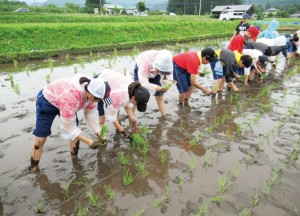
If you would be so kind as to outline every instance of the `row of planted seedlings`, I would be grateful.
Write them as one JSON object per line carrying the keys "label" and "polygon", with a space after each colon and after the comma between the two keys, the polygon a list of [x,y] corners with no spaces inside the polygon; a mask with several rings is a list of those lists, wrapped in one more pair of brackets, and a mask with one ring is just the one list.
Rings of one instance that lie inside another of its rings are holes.
{"label": "row of planted seedlings", "polygon": [[[210,209],[209,200],[214,204],[220,204],[224,197],[226,191],[230,188],[237,183],[237,179],[239,171],[238,166],[236,165],[232,168],[230,173],[224,173],[223,175],[219,176],[217,181],[218,189],[216,194],[212,196],[207,200],[203,202],[197,216],[209,215]],[[271,187],[278,181],[280,174],[282,174],[284,167],[294,161],[297,160],[300,152],[300,139],[293,145],[293,149],[290,152],[290,154],[286,156],[286,159],[280,162],[275,168],[270,178],[266,181],[262,190],[262,194],[266,195],[267,197],[270,192]],[[278,120],[278,124],[277,124],[267,132],[268,136],[276,131],[279,127],[283,125],[285,121],[293,115],[297,111],[299,107],[300,99],[294,101],[293,105],[286,113],[282,119]],[[236,208],[238,215],[248,216],[252,215],[253,209],[245,208]],[[253,208],[259,204],[261,197],[261,195],[257,192],[252,198],[249,202]],[[300,215],[300,209],[293,205],[293,210],[296,215]]]}
{"label": "row of planted seedlings", "polygon": [[[86,63],[86,58],[81,55],[78,55],[76,59],[77,64],[74,67],[74,74],[78,74],[78,67],[84,68]],[[110,70],[111,69],[113,68],[113,64],[115,64],[118,56],[118,51],[116,47],[113,51],[113,55],[109,55],[110,57],[107,61],[107,66]],[[49,73],[45,75],[45,80],[47,84],[50,83],[51,79],[51,73],[53,73],[55,60],[51,58],[48,58],[48,67],[51,71]],[[12,87],[16,94],[20,94],[19,84],[15,83],[14,76],[12,72],[10,72],[8,78],[10,82]],[[139,52],[139,49],[135,46],[130,53],[129,51],[129,54],[131,57],[133,61],[135,57]],[[24,69],[25,73],[26,72],[27,76],[30,76],[30,72],[33,70],[30,66],[26,65]],[[94,54],[91,50],[88,57],[88,61],[92,61],[95,60],[94,55]],[[68,64],[71,62],[69,53],[65,56],[65,60]],[[14,66],[15,70],[19,68],[19,64],[17,60],[13,61]],[[124,68],[124,75],[126,76],[127,72],[126,68]],[[93,76],[100,72],[95,73],[94,71]]]}
{"label": "row of planted seedlings", "polygon": [[[282,176],[286,166],[291,166],[293,162],[297,160],[299,156],[300,150],[300,139],[293,144],[293,147],[289,154],[286,158],[278,162],[269,178],[265,181],[263,188],[260,189],[258,188],[255,193],[252,197],[249,203],[251,207],[238,208],[237,210],[239,214],[239,215],[248,216],[254,214],[254,210],[260,203],[262,198],[266,198],[269,196],[271,188],[273,188],[275,184],[279,182],[281,176]],[[295,215],[298,216],[300,215],[300,208],[293,204],[289,210]]]}

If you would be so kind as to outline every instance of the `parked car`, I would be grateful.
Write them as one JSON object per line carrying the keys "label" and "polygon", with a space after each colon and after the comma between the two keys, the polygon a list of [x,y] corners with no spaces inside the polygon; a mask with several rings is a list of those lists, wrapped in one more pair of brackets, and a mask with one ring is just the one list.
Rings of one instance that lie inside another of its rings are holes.
{"label": "parked car", "polygon": [[172,12],[168,15],[172,16],[176,16],[176,14]]}
{"label": "parked car", "polygon": [[220,15],[219,19],[222,20],[227,20],[227,21],[229,20],[242,19],[242,17],[245,12],[240,12],[242,11],[237,12],[232,9],[225,9]]}
{"label": "parked car", "polygon": [[19,8],[14,11],[16,12],[29,12],[29,9],[27,8]]}

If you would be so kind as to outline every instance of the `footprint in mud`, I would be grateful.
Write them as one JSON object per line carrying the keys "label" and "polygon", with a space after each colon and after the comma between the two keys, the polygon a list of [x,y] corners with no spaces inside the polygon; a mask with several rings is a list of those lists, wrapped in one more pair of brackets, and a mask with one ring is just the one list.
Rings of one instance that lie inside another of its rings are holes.
{"label": "footprint in mud", "polygon": [[191,214],[189,213],[197,214],[199,211],[199,205],[195,203],[190,202],[192,201],[187,201],[186,204],[186,208],[184,209],[182,209],[182,214],[180,215],[184,216],[188,216]]}
{"label": "footprint in mud", "polygon": [[[12,134],[12,135],[4,139],[0,139],[0,143],[2,143],[6,141],[14,138],[19,136],[21,135],[16,134]],[[2,147],[7,147],[10,145],[4,145],[6,146],[1,146],[2,148],[0,149],[5,149]]]}
{"label": "footprint in mud", "polygon": [[28,126],[30,127],[27,127],[21,130],[24,132],[27,133],[31,133],[32,132],[34,127],[32,126]]}

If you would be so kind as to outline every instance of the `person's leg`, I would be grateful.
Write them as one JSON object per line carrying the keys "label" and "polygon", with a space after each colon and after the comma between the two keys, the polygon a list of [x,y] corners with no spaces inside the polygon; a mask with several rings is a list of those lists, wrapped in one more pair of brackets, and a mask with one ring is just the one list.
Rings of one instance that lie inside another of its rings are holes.
{"label": "person's leg", "polygon": [[182,105],[183,105],[186,98],[188,98],[188,93],[189,89],[186,74],[187,72],[184,70],[180,68],[174,63],[173,79],[177,81],[176,86],[178,90],[179,94],[179,104]]}
{"label": "person's leg", "polygon": [[[155,96],[155,98],[157,102],[158,108],[162,116],[166,116],[167,114],[166,107],[164,102],[163,95],[164,93],[161,91],[156,91]],[[161,86],[161,84],[160,79],[161,81],[161,77],[162,76],[158,75],[157,76],[153,78],[149,78],[149,83],[155,84],[156,85]]]}
{"label": "person's leg", "polygon": [[51,127],[56,115],[59,115],[59,110],[47,101],[44,97],[42,91],[40,91],[37,97],[36,104],[36,126],[33,132],[34,136],[35,134],[34,142],[32,146],[31,155],[31,169],[34,173],[34,171],[38,170],[38,165],[42,155],[42,150],[47,138],[51,133]]}
{"label": "person's leg", "polygon": [[31,171],[34,172],[38,170],[38,165],[42,155],[42,150],[45,143],[47,139],[47,137],[39,137],[35,136],[33,146],[32,144],[31,157]]}
{"label": "person's leg", "polygon": [[[223,90],[224,83],[225,81],[223,78],[222,78],[215,80],[215,82],[213,88],[213,94],[217,94],[216,93]],[[224,82],[222,81],[224,80]]]}
{"label": "person's leg", "polygon": [[138,74],[138,67],[136,63],[134,70],[134,81],[139,81]]}
{"label": "person's leg", "polygon": [[225,77],[223,75],[223,69],[222,62],[220,60],[217,62],[211,62],[210,64],[213,75],[213,77],[215,81],[213,88],[213,94],[215,94],[220,91],[223,91],[223,89],[225,82]]}

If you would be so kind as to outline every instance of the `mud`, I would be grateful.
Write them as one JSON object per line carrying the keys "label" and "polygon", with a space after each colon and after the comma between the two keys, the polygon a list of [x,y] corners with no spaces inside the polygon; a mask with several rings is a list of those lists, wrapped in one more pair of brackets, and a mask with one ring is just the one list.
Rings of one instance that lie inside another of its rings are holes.
{"label": "mud", "polygon": [[[117,51],[113,53],[97,53],[87,56],[73,56],[41,61],[20,62],[17,66],[10,64],[1,65],[0,82],[0,132],[0,215],[34,215],[39,202],[43,203],[43,211],[45,215],[78,215],[86,210],[88,215],[150,215],[195,215],[206,206],[208,215],[238,215],[248,211],[253,215],[300,215],[299,163],[300,111],[300,89],[299,60],[287,62],[281,54],[276,68],[269,65],[267,69],[267,76],[262,79],[256,77],[249,87],[244,87],[242,83],[237,84],[243,92],[238,95],[226,90],[214,96],[204,96],[200,91],[195,90],[189,104],[183,107],[178,107],[178,93],[175,85],[165,95],[169,116],[165,119],[160,116],[154,97],[151,97],[146,113],[136,113],[139,124],[149,126],[150,132],[147,137],[149,144],[149,150],[146,156],[131,148],[128,140],[116,133],[112,124],[107,121],[109,142],[106,148],[92,150],[82,143],[80,147],[78,160],[71,161],[68,143],[60,137],[57,118],[54,122],[51,135],[46,143],[38,174],[33,174],[28,171],[31,147],[33,140],[32,131],[35,125],[35,98],[37,93],[47,82],[47,75],[52,80],[64,77],[70,77],[76,73],[83,73],[91,76],[105,68],[111,68],[122,73],[132,73],[137,54],[144,50],[135,48],[128,51]],[[222,47],[226,41],[218,40],[186,44],[166,45],[162,47],[177,53],[191,49],[201,49],[207,46]],[[133,183],[127,187],[123,183],[123,174],[128,168],[135,178]],[[135,166],[140,161],[146,161],[146,176],[138,176]],[[124,168],[119,162],[118,156],[121,151],[130,157],[130,164]],[[204,87],[212,87],[213,79],[211,74],[198,80]],[[99,197],[98,207],[92,206],[87,194],[90,190]],[[79,113],[81,127],[86,134],[92,135],[83,119],[83,114]],[[218,186],[219,176],[226,176],[227,182],[225,189],[221,190]],[[103,185],[109,185],[110,189],[116,193],[114,198],[109,200]],[[256,193],[260,198],[256,207],[250,204]],[[122,119],[121,124],[130,130],[127,117]],[[211,198],[218,194],[222,199],[219,203],[213,202]],[[161,158],[163,151],[167,155],[164,163]],[[9,78],[13,74],[13,85]],[[125,116],[124,109],[120,115]]]}

